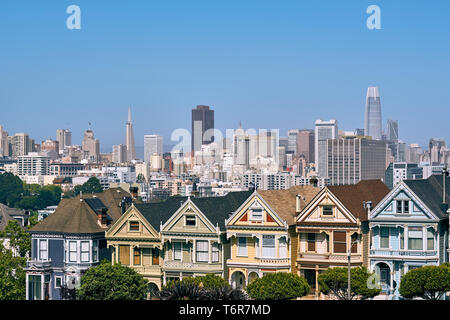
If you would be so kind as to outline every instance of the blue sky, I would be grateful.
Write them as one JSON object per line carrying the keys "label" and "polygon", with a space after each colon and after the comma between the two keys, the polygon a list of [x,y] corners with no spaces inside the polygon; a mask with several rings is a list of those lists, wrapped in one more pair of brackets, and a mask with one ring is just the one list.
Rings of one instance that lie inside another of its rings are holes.
{"label": "blue sky", "polygon": [[[409,143],[427,144],[430,137],[444,137],[449,143],[450,0],[411,0],[279,1],[228,0],[100,1],[62,0],[42,1],[3,0],[0,5],[0,122],[10,134],[25,131],[38,141],[55,137],[56,128],[71,128],[74,143],[81,143],[83,133],[90,121],[103,150],[110,150],[111,145],[124,143],[127,108],[132,106],[136,145],[143,146],[143,134],[160,133],[168,145],[171,132],[177,128],[190,128],[190,110],[198,104],[210,104],[215,111],[216,127],[222,130],[238,127],[240,120],[246,128],[280,129],[282,136],[290,128],[312,128],[316,119],[338,119],[340,129],[351,130],[363,127],[365,98],[367,86],[378,86],[381,94],[383,127],[388,119],[399,119],[400,138]],[[66,25],[66,9],[71,3],[81,7],[81,30],[67,30]],[[366,26],[366,9],[371,3],[381,7],[381,30],[369,30]]]}

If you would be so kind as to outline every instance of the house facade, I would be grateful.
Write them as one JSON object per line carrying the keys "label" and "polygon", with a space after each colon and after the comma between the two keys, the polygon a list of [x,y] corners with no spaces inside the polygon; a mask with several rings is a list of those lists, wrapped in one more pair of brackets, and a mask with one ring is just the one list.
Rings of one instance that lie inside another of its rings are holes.
{"label": "house facade", "polygon": [[294,222],[296,206],[296,195],[303,193],[309,196],[316,188],[306,186],[302,187],[295,187],[288,190],[256,191],[252,194],[242,204],[226,221],[227,238],[231,242],[230,255],[226,262],[226,266],[228,270],[228,281],[235,289],[244,287],[253,280],[272,272],[288,272],[292,271],[291,258],[291,245],[289,224]]}
{"label": "house facade", "polygon": [[[437,265],[448,262],[448,240],[449,232],[447,208],[442,206],[443,201],[448,204],[450,200],[450,194],[447,190],[443,200],[443,177],[438,175],[434,175],[425,180],[405,180],[399,183],[370,213],[369,222],[372,238],[369,257],[370,261],[370,269],[379,276],[383,292],[390,294],[393,299],[400,298],[399,289],[401,278],[409,270],[427,265]],[[449,185],[450,178],[446,178],[446,184]]]}
{"label": "house facade", "polygon": [[225,232],[225,219],[249,196],[250,192],[230,192],[226,196],[197,198],[183,197],[170,197],[164,201],[156,203],[135,204],[131,206],[106,234],[108,246],[112,248],[112,261],[129,266],[144,276],[155,290],[159,289],[170,280],[180,280],[184,277],[190,277],[203,276],[210,273],[226,277],[225,260],[229,251],[229,242],[226,238]]}
{"label": "house facade", "polygon": [[54,213],[30,229],[32,244],[31,255],[26,267],[26,300],[61,300],[61,287],[66,286],[70,289],[75,288],[79,285],[81,276],[85,273],[87,269],[100,263],[101,259],[109,259],[110,255],[107,248],[105,237],[105,232],[114,220],[120,216],[120,207],[122,199],[131,196],[120,189],[110,189],[102,194],[97,194],[69,199],[63,199]]}
{"label": "house facade", "polygon": [[333,267],[342,267],[348,265],[348,255],[350,255],[350,266],[368,266],[369,231],[368,220],[368,211],[371,205],[375,205],[390,191],[381,180],[364,180],[355,185],[327,186],[320,191],[304,208],[297,216],[296,221],[297,240],[298,244],[295,256],[297,273],[305,277],[313,292],[319,295],[318,276],[328,268]]}

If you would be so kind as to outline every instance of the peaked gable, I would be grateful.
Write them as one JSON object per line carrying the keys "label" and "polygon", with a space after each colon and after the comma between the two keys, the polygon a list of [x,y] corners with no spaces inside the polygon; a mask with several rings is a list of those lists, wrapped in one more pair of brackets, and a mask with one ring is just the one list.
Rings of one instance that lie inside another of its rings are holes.
{"label": "peaked gable", "polygon": [[226,223],[227,227],[287,227],[287,223],[276,213],[257,191],[256,191],[227,219]]}
{"label": "peaked gable", "polygon": [[[159,238],[159,232],[150,224],[133,204],[116,222],[111,228],[107,231],[106,236],[110,238],[114,237],[137,238]],[[132,230],[130,226],[131,226],[132,222],[138,230]]]}

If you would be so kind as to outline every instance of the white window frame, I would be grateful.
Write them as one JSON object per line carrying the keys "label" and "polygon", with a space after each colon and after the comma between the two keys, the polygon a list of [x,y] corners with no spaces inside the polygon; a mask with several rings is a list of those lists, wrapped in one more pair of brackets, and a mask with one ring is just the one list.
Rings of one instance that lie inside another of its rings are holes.
{"label": "white window frame", "polygon": [[[63,284],[63,277],[61,276],[55,276],[54,279],[55,279],[54,284],[54,288],[56,289],[61,288],[61,287]],[[57,279],[60,279],[60,285],[58,288],[57,283]]]}
{"label": "white window frame", "polygon": [[[39,239],[39,261],[48,261],[49,259],[48,239]],[[44,243],[45,243],[45,250],[42,250],[41,244]],[[45,258],[42,257],[42,253],[44,253],[45,251]]]}
{"label": "white window frame", "polygon": [[[78,246],[77,241],[69,240],[68,243],[68,262],[78,262],[77,255],[78,257]],[[75,246],[75,251],[73,250],[71,250],[71,244],[74,244]],[[72,260],[71,258],[71,254],[75,254],[75,260]]]}
{"label": "white window frame", "polygon": [[[209,241],[207,240],[197,240],[196,243],[196,262],[208,262],[209,260]],[[203,250],[199,250],[199,249],[202,245],[205,246],[206,246],[206,251],[204,247]]]}
{"label": "white window frame", "polygon": [[98,245],[99,247],[99,241],[97,240],[93,240],[92,243],[92,261],[94,262],[98,262],[99,260],[99,250]]}
{"label": "white window frame", "polygon": [[287,244],[287,238],[284,236],[279,238],[279,258],[286,258],[288,257]]}
{"label": "white window frame", "polygon": [[[390,249],[390,237],[391,233],[390,231],[390,227],[380,227],[379,234],[379,248],[382,249]],[[382,247],[382,229],[387,229],[388,233],[387,234],[388,246],[386,247]]]}
{"label": "white window frame", "polygon": [[[188,227],[197,227],[197,219],[196,215],[192,214],[189,214],[185,215],[185,226]],[[189,225],[187,224],[188,218],[194,218],[192,219],[196,222],[195,223],[194,225]]]}
{"label": "white window frame", "polygon": [[[183,247],[183,243],[179,241],[175,241],[171,243],[173,244],[172,251],[172,257],[174,261],[182,261]],[[179,244],[180,247],[179,250],[176,250],[176,244]],[[177,254],[179,254],[179,258],[178,259]]]}
{"label": "white window frame", "polygon": [[[263,209],[261,208],[252,208],[251,211],[250,219],[253,221],[263,221]],[[255,217],[255,212],[259,212],[258,213]]]}
{"label": "white window frame", "polygon": [[[273,235],[263,235],[262,240],[262,258],[275,258],[276,256],[276,245],[275,236]],[[267,245],[267,240],[269,240],[270,238],[270,246]],[[273,247],[272,244],[272,240],[273,242]],[[265,240],[266,238],[266,242]]]}
{"label": "white window frame", "polygon": [[[247,237],[237,237],[237,256],[240,257],[247,257],[248,255],[247,242]],[[241,242],[242,238],[244,240]]]}
{"label": "white window frame", "polygon": [[212,262],[215,263],[219,262],[220,250],[220,244],[216,242],[212,244]]}
{"label": "white window frame", "polygon": [[[85,240],[81,240],[83,241],[80,241],[80,262],[90,262],[90,241]],[[85,250],[83,250],[83,244],[87,244],[87,251]],[[87,252],[87,260],[83,259],[83,254],[86,254]]]}

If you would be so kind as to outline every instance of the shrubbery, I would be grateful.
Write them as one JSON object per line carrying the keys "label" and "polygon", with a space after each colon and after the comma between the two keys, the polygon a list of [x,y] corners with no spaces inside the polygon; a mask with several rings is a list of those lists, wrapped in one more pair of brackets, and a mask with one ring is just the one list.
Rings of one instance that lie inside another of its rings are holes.
{"label": "shrubbery", "polygon": [[305,295],[309,292],[310,288],[307,282],[304,278],[292,273],[278,272],[276,273],[271,273],[267,274],[261,278],[256,279],[246,286],[246,290],[252,299],[265,300],[281,300],[294,299]]}

